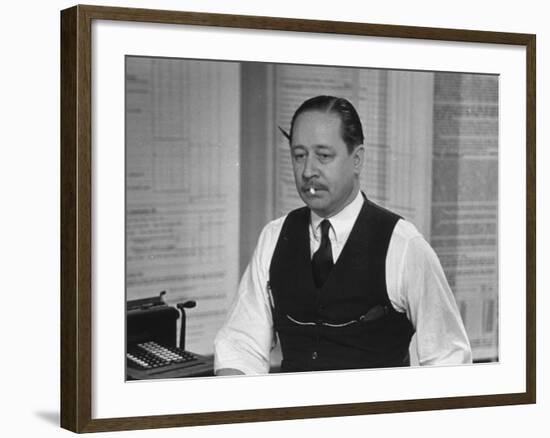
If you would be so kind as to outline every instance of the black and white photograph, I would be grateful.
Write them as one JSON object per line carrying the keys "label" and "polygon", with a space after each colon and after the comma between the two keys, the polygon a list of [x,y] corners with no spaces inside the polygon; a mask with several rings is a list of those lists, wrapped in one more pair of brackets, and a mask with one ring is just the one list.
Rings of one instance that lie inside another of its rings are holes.
{"label": "black and white photograph", "polygon": [[136,56],[125,57],[125,222],[126,380],[331,371],[374,368],[454,366],[499,362],[499,247],[499,75],[491,74]]}

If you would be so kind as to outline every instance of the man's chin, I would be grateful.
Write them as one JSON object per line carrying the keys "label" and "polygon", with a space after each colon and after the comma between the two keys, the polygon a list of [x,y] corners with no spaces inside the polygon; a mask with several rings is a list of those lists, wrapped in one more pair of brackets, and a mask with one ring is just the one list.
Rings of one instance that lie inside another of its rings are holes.
{"label": "man's chin", "polygon": [[320,216],[324,216],[324,212],[326,212],[327,205],[326,201],[322,199],[319,197],[302,197],[302,199],[308,207]]}

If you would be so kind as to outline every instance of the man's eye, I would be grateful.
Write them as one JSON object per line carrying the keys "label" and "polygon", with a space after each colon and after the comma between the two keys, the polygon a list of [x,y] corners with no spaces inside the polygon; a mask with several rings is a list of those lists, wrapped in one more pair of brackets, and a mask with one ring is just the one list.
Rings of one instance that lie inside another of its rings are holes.
{"label": "man's eye", "polygon": [[301,153],[298,153],[294,154],[294,160],[297,161],[301,161],[305,158],[305,154]]}
{"label": "man's eye", "polygon": [[332,156],[331,154],[326,154],[322,153],[317,155],[321,161],[326,161],[330,160]]}

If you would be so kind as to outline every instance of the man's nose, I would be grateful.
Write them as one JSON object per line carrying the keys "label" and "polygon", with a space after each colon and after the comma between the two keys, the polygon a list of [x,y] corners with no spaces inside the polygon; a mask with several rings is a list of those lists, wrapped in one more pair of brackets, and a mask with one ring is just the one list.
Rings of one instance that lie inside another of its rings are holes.
{"label": "man's nose", "polygon": [[317,175],[318,170],[313,157],[311,155],[305,159],[302,175],[304,179],[309,179]]}

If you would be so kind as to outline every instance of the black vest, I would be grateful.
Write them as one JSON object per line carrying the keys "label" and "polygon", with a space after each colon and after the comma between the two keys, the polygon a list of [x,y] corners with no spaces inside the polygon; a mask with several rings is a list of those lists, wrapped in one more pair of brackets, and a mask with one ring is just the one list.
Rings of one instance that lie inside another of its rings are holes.
{"label": "black vest", "polygon": [[315,287],[312,275],[309,234],[310,210],[306,207],[292,211],[285,220],[270,265],[270,288],[274,303],[273,314],[274,325],[280,339],[283,358],[280,371],[286,372],[405,366],[409,365],[408,348],[414,329],[405,314],[395,311],[388,297],[386,286],[385,261],[390,239],[395,225],[401,218],[366,199],[345,245],[326,282],[319,290]]}

